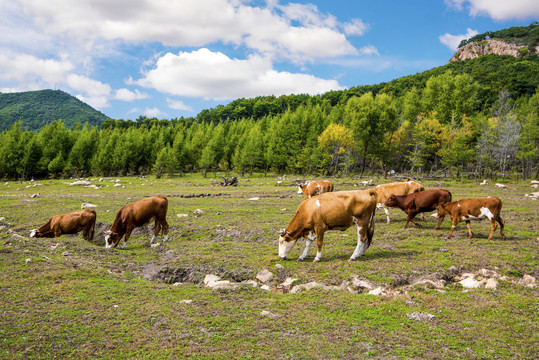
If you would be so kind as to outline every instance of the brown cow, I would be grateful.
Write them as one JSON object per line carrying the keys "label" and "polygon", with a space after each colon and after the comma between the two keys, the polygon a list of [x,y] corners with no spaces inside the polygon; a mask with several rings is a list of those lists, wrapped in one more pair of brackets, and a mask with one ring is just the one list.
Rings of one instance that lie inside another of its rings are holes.
{"label": "brown cow", "polygon": [[329,181],[317,181],[307,182],[304,184],[299,185],[298,194],[303,194],[305,199],[307,199],[323,193],[329,192],[333,192],[334,188],[333,184]]}
{"label": "brown cow", "polygon": [[37,229],[33,229],[30,234],[30,237],[35,237],[39,238],[44,237],[51,238],[60,236],[63,234],[75,234],[83,230],[83,238],[88,241],[93,240],[96,220],[96,214],[95,210],[85,209],[69,213],[53,216],[43,225]]}
{"label": "brown cow", "polygon": [[[415,216],[420,213],[434,211],[440,204],[450,202],[452,197],[449,191],[442,189],[437,189],[433,190],[427,190],[405,195],[392,195],[384,202],[385,206],[392,207],[397,207],[407,213],[407,221],[404,227],[406,229],[410,221],[417,226],[420,225],[413,220]],[[439,220],[435,229],[439,228],[445,216],[438,216]]]}
{"label": "brown cow", "polygon": [[166,219],[168,204],[167,197],[157,196],[137,201],[122,207],[117,213],[114,221],[110,230],[106,232],[105,239],[105,248],[116,247],[123,236],[125,235],[124,242],[121,248],[124,249],[132,231],[137,227],[145,225],[155,218],[155,223],[154,234],[150,242],[151,245],[161,230],[164,236],[164,241],[168,241],[168,230],[169,226]]}
{"label": "brown cow", "polygon": [[358,237],[357,246],[350,260],[354,260],[363,255],[371,243],[374,231],[374,217],[376,206],[376,191],[371,190],[347,191],[325,193],[303,201],[299,206],[297,212],[287,228],[280,231],[279,244],[279,258],[284,259],[288,256],[298,239],[302,237],[306,239],[305,249],[298,260],[304,260],[307,255],[311,242],[317,239],[317,255],[313,261],[317,262],[321,260],[324,234],[327,230],[339,230],[343,231],[356,223]]}
{"label": "brown cow", "polygon": [[398,182],[386,184],[382,184],[378,185],[374,188],[377,193],[378,205],[378,209],[383,207],[386,214],[388,225],[390,222],[389,211],[385,204],[388,198],[392,195],[405,195],[425,190],[424,186],[413,180],[403,182]]}
{"label": "brown cow", "polygon": [[505,222],[500,216],[500,212],[502,207],[502,203],[500,199],[495,197],[486,197],[484,198],[474,198],[464,199],[440,205],[438,209],[438,215],[441,216],[449,215],[452,219],[451,230],[447,236],[448,240],[451,236],[454,229],[460,221],[465,221],[470,239],[472,236],[470,221],[473,220],[481,220],[488,218],[491,224],[491,230],[488,239],[491,239],[497,227],[498,222],[500,225],[500,232],[502,239],[506,239],[503,231]]}

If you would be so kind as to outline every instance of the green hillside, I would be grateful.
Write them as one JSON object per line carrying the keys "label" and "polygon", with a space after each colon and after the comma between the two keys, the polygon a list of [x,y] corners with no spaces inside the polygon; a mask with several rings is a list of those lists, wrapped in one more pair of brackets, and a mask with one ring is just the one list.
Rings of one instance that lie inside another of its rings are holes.
{"label": "green hillside", "polygon": [[21,121],[23,129],[32,130],[36,130],[40,129],[45,125],[57,120],[61,119],[66,126],[71,126],[77,123],[83,124],[87,122],[92,125],[99,125],[108,118],[107,116],[74,97],[60,90],[42,90],[36,91],[13,93],[4,93],[0,94],[0,131],[9,130],[14,122]]}

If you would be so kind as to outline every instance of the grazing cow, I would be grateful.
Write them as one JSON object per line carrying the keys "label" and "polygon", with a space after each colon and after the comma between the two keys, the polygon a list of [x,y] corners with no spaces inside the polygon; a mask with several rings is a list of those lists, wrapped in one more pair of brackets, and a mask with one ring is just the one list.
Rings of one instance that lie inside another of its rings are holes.
{"label": "grazing cow", "polygon": [[438,215],[441,216],[449,215],[452,219],[451,230],[447,236],[448,240],[451,236],[454,229],[460,221],[465,221],[470,239],[472,236],[470,221],[473,220],[482,220],[488,218],[491,224],[491,230],[488,239],[491,239],[497,227],[498,222],[500,225],[500,232],[502,239],[506,239],[503,231],[505,222],[500,216],[500,212],[502,207],[502,203],[500,199],[495,197],[486,197],[484,198],[470,198],[442,204],[438,207]]}
{"label": "grazing cow", "polygon": [[[436,210],[440,204],[450,202],[452,197],[449,191],[442,189],[437,189],[435,190],[427,190],[405,195],[392,195],[385,201],[384,205],[388,207],[397,207],[407,213],[407,221],[404,227],[406,229],[410,221],[419,227],[419,224],[414,221],[414,217],[419,213],[428,212]],[[445,216],[438,216],[439,220],[436,229],[439,228]]]}
{"label": "grazing cow", "polygon": [[317,243],[317,255],[313,261],[317,262],[321,260],[324,234],[327,230],[339,230],[343,231],[356,223],[358,237],[357,246],[350,260],[354,260],[363,255],[371,243],[374,231],[374,217],[376,206],[376,192],[371,188],[370,190],[346,191],[325,193],[303,201],[299,206],[297,212],[287,228],[280,231],[279,244],[279,257],[284,260],[288,256],[298,239],[302,237],[306,239],[305,249],[298,260],[304,260],[307,255],[311,242],[316,239]]}
{"label": "grazing cow", "polygon": [[96,220],[96,211],[89,209],[85,209],[69,213],[53,216],[43,225],[37,229],[33,229],[30,234],[30,237],[35,237],[40,238],[44,237],[51,238],[60,236],[63,234],[75,234],[83,230],[83,238],[88,241],[93,240]]}
{"label": "grazing cow", "polygon": [[305,199],[307,199],[323,193],[329,192],[333,192],[334,188],[333,184],[329,181],[314,181],[310,182],[307,182],[304,184],[299,185],[298,194],[303,194]]}
{"label": "grazing cow", "polygon": [[151,245],[161,230],[164,236],[164,241],[168,241],[168,230],[169,226],[166,219],[168,205],[168,201],[166,197],[157,196],[137,201],[122,207],[117,213],[114,221],[110,230],[106,232],[105,239],[105,248],[116,247],[123,236],[125,235],[124,242],[121,248],[124,249],[132,231],[137,227],[145,225],[155,218],[155,223],[154,234],[150,242]]}
{"label": "grazing cow", "polygon": [[386,200],[392,195],[405,195],[425,190],[423,186],[415,181],[412,180],[404,182],[398,182],[386,184],[382,184],[378,185],[374,188],[377,193],[378,205],[378,209],[383,207],[386,214],[388,225],[390,222],[389,211],[385,204]]}

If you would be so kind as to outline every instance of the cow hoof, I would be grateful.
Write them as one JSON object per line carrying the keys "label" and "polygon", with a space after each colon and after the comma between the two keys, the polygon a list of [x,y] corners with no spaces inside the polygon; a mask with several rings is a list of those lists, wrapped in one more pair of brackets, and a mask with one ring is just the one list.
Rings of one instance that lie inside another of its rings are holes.
{"label": "cow hoof", "polygon": [[281,259],[279,260],[286,260],[286,256],[284,256],[280,257],[282,256],[278,257]]}
{"label": "cow hoof", "polygon": [[302,257],[298,258],[298,261],[304,261],[304,258],[300,258]]}

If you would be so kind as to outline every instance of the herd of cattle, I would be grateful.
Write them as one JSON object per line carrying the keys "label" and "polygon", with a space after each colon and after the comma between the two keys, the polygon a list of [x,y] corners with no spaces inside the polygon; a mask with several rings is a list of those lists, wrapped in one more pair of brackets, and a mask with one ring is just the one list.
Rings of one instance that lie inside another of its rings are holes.
{"label": "herd of cattle", "polygon": [[[357,228],[357,246],[349,260],[355,260],[363,255],[372,242],[374,231],[374,217],[376,208],[383,208],[389,224],[389,207],[399,208],[407,214],[406,228],[410,222],[420,225],[413,220],[417,214],[437,210],[438,222],[435,229],[439,228],[445,216],[451,217],[451,229],[446,238],[450,238],[457,223],[465,221],[470,239],[472,236],[470,220],[490,219],[491,229],[488,239],[492,237],[499,223],[500,233],[504,240],[504,221],[500,215],[502,204],[501,199],[494,197],[472,198],[453,201],[450,191],[442,189],[427,190],[419,183],[409,178],[405,181],[379,185],[367,190],[343,191],[334,191],[334,185],[328,181],[314,181],[299,185],[299,194],[303,193],[305,199],[299,206],[294,217],[286,229],[280,230],[279,243],[279,258],[286,259],[298,239],[305,238],[305,248],[298,260],[304,260],[308,253],[312,241],[317,240],[317,253],[314,261],[321,261],[324,233],[329,230],[345,230],[354,224]],[[105,248],[116,247],[124,237],[123,250],[133,230],[155,219],[155,226],[150,245],[161,232],[167,242],[169,225],[166,219],[168,204],[167,197],[157,196],[137,201],[122,207],[117,213],[111,228],[105,234]],[[38,229],[31,230],[30,237],[55,237],[64,234],[74,234],[82,231],[84,240],[93,240],[96,221],[96,211],[85,209],[69,213],[54,216]]]}

